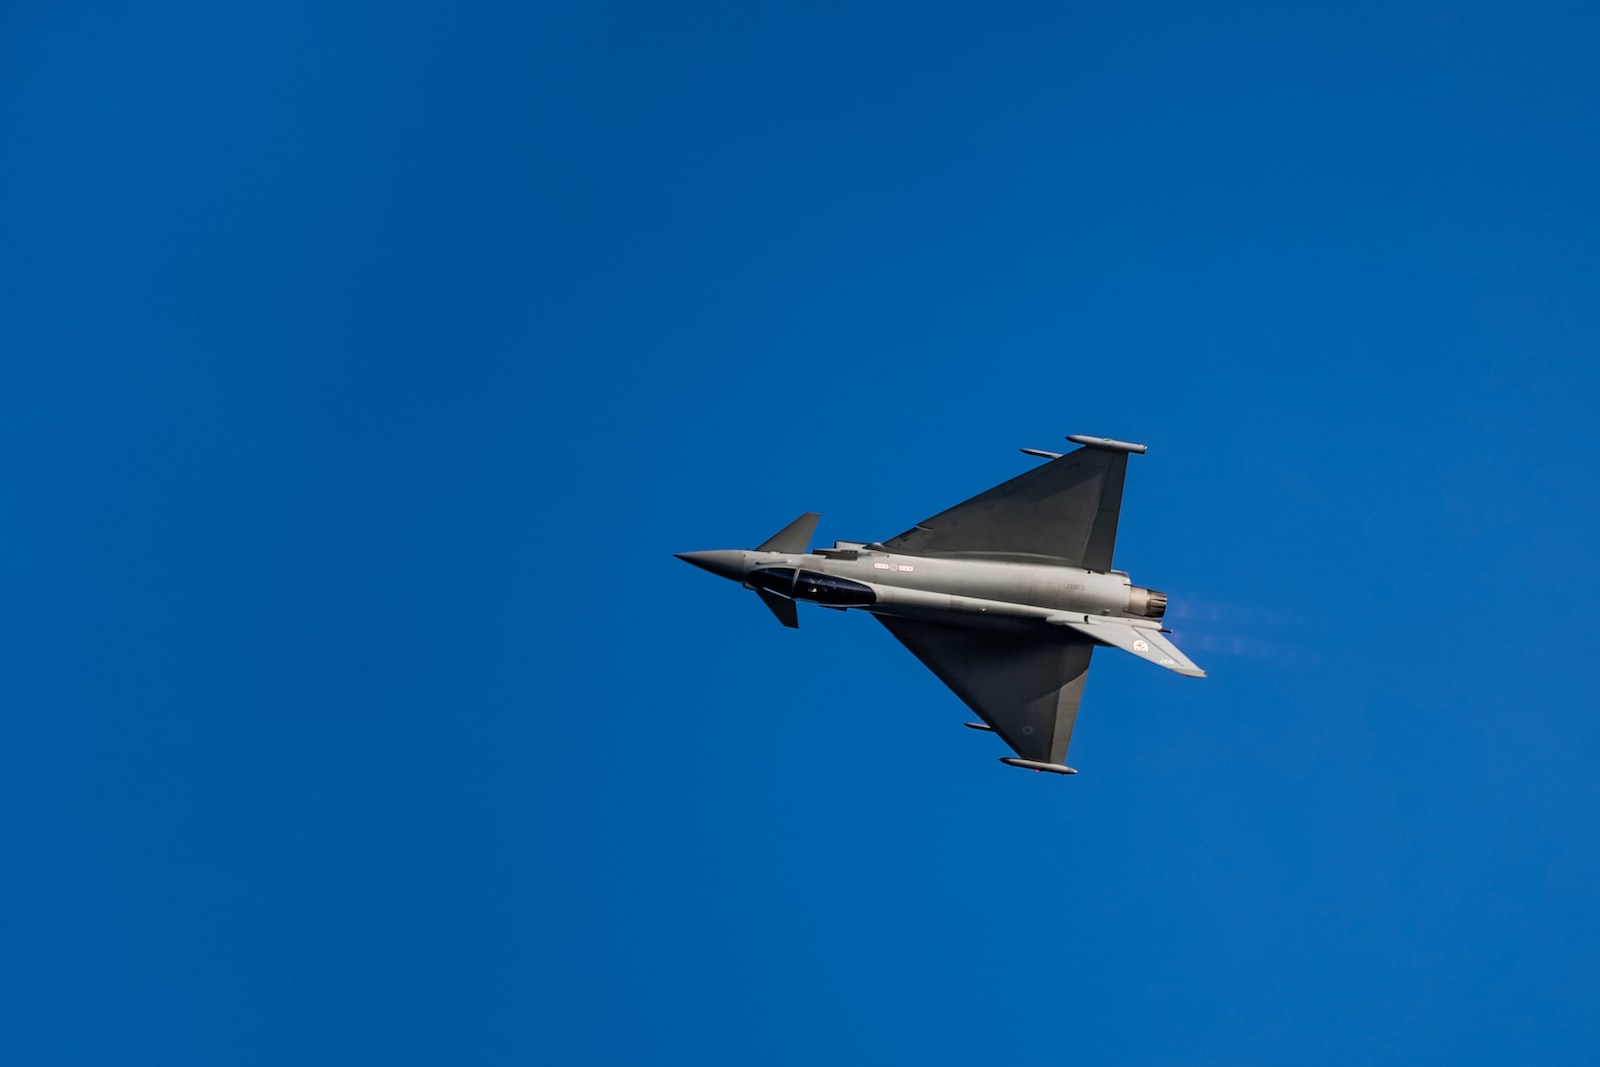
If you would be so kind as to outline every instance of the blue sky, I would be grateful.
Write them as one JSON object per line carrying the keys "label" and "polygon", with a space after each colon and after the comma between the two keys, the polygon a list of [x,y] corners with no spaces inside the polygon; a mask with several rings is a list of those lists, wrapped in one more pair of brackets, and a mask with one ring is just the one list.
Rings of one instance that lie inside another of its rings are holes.
{"label": "blue sky", "polygon": [[[0,16],[0,321],[5,619],[0,756],[1,1057],[8,1063],[1219,1063],[1582,1062],[1600,1053],[1600,701],[1586,616],[1595,598],[1600,139],[1592,5],[932,6],[325,4],[14,5]],[[1172,597],[1175,638],[1211,675],[1195,683],[1108,653],[1095,660],[1065,780],[1004,769],[957,701],[867,617],[808,611],[786,632],[750,596],[671,559],[678,550],[753,546],[803,510],[822,512],[819,540],[881,538],[1009,476],[1080,431],[1150,443],[1131,465],[1117,564]]]}

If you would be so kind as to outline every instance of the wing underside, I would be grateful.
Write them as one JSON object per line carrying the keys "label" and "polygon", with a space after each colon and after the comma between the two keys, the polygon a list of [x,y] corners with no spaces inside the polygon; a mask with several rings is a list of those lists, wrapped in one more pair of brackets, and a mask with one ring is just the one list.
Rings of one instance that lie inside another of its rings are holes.
{"label": "wing underside", "polygon": [[1023,759],[1061,765],[1068,749],[1094,643],[1069,630],[1027,635],[962,628],[876,615],[879,621],[1010,746]]}
{"label": "wing underside", "polygon": [[1149,623],[1137,625],[1132,622],[1096,616],[1073,616],[1063,615],[1047,620],[1055,624],[1065,626],[1098,643],[1121,649],[1147,661],[1186,676],[1205,678],[1205,672],[1197,666],[1165,636],[1159,624]]}
{"label": "wing underside", "polygon": [[1065,564],[1103,572],[1111,568],[1129,453],[1096,447],[1084,447],[1053,460],[937,514],[885,543],[889,550],[921,555],[1005,558],[1040,557]]}

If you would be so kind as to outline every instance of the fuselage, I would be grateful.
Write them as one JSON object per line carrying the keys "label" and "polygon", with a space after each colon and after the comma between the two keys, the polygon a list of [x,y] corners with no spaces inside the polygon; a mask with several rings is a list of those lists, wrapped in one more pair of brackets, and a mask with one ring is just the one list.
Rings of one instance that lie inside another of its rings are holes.
{"label": "fuselage", "polygon": [[913,618],[941,618],[956,625],[997,626],[1036,623],[1064,614],[1116,617],[1160,618],[1165,606],[1165,595],[1134,586],[1125,572],[1101,572],[1043,562],[902,555],[851,542],[839,542],[834,548],[805,553],[732,550],[683,554],[681,558],[713,573],[775,595],[841,609],[855,608],[876,614]]}

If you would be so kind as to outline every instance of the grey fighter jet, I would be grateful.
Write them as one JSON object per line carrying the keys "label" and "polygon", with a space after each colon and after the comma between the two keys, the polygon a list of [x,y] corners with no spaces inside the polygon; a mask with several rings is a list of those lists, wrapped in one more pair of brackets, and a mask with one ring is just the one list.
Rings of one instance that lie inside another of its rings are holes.
{"label": "grey fighter jet", "polygon": [[1112,646],[1185,676],[1204,677],[1204,673],[1170,642],[1160,621],[1168,605],[1165,593],[1133,585],[1126,573],[1111,568],[1129,453],[1146,453],[1145,445],[1077,435],[1066,439],[1083,447],[1066,454],[1023,448],[1046,463],[950,508],[885,542],[836,541],[832,549],[807,549],[820,516],[804,514],[755,549],[688,552],[676,557],[753,590],[786,627],[798,626],[797,602],[870,612],[983,720],[966,726],[996,733],[1017,754],[1000,762],[1039,771],[1075,774],[1064,762],[1094,647]]}

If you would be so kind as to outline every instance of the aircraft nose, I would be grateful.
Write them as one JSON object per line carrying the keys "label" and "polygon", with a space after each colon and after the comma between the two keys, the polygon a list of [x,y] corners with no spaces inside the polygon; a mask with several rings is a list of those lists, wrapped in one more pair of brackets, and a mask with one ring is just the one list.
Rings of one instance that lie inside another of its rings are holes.
{"label": "aircraft nose", "polygon": [[714,550],[674,554],[677,558],[716,575],[733,580],[742,581],[745,573],[744,552],[736,550]]}

